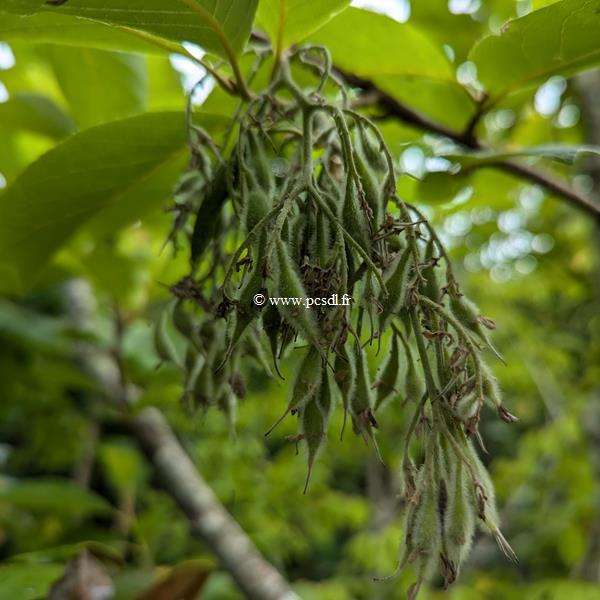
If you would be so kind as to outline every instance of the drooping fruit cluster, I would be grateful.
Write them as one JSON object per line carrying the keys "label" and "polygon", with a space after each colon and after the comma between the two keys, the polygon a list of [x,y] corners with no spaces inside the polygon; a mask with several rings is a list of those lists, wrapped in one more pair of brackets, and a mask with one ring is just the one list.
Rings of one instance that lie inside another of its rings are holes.
{"label": "drooping fruit cluster", "polygon": [[[176,329],[187,338],[184,400],[191,411],[218,405],[234,420],[236,400],[244,394],[242,363],[252,357],[269,373],[280,374],[280,361],[296,358],[297,368],[282,417],[296,415],[299,429],[297,439],[307,444],[308,476],[326,438],[331,414],[338,403],[351,420],[354,431],[376,447],[377,412],[387,403],[402,398],[413,414],[404,440],[403,475],[406,510],[405,537],[399,567],[414,563],[419,577],[410,592],[414,598],[422,582],[439,568],[447,585],[453,582],[470,546],[477,521],[490,531],[508,557],[515,557],[500,531],[491,481],[470,440],[480,441],[478,425],[483,404],[491,405],[505,422],[516,420],[502,405],[498,384],[481,355],[486,348],[493,350],[488,334],[494,322],[480,316],[476,307],[461,293],[441,241],[423,215],[396,195],[395,164],[376,125],[349,107],[346,91],[331,72],[328,53],[322,48],[301,48],[283,61],[269,88],[256,95],[235,120],[236,141],[220,149],[202,129],[190,124],[193,160],[175,195],[175,225],[171,239],[184,236],[191,249],[191,274],[171,288],[176,299],[171,314]],[[385,336],[390,350],[376,380],[372,377],[366,355],[376,356]],[[157,330],[157,349],[162,359],[178,361],[161,321]],[[302,89],[291,76],[294,68],[317,72],[315,89]],[[424,462],[414,464],[408,446],[418,431],[424,448]],[[306,308],[306,298],[335,299],[339,302]],[[324,92],[336,87],[339,103]],[[186,227],[190,215],[196,215],[192,226]],[[344,305],[344,293],[354,300]]]}

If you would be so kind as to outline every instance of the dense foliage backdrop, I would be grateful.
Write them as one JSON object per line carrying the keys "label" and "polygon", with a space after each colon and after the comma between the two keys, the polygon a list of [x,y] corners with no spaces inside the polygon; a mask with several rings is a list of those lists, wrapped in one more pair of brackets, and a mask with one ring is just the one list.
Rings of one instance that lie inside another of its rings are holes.
{"label": "dense foliage backdrop", "polygon": [[[306,465],[284,435],[295,433],[290,423],[265,440],[264,433],[280,414],[285,384],[250,370],[247,395],[239,407],[234,435],[225,416],[217,411],[192,419],[182,411],[180,372],[167,364],[158,369],[152,328],[170,296],[166,286],[187,273],[189,256],[162,247],[173,223],[168,200],[189,159],[184,130],[186,95],[204,71],[192,57],[210,59],[229,80],[236,73],[221,61],[223,37],[244,78],[253,62],[241,52],[252,30],[282,47],[308,40],[328,46],[340,72],[355,88],[356,105],[378,121],[398,163],[400,195],[418,205],[440,229],[468,293],[498,325],[494,340],[508,362],[494,367],[509,407],[521,420],[511,428],[488,413],[480,425],[490,455],[484,456],[496,486],[505,532],[520,560],[512,566],[486,537],[477,537],[471,557],[457,584],[445,593],[434,583],[422,598],[574,600],[600,599],[600,293],[598,171],[600,76],[590,69],[600,61],[600,1],[430,0],[378,3],[404,22],[334,0],[259,3],[241,0],[198,1],[217,25],[208,27],[176,1],[169,15],[161,14],[159,0],[47,3],[34,0],[0,0],[0,425],[0,600],[42,599],[73,556],[88,547],[116,588],[116,599],[136,598],[161,578],[194,578],[205,600],[241,597],[228,573],[218,567],[209,548],[190,537],[187,521],[153,475],[122,417],[78,361],[91,344],[106,360],[117,357],[128,380],[142,391],[134,410],[151,405],[163,410],[206,481],[265,556],[306,600],[403,599],[412,573],[384,583],[372,579],[393,572],[401,537],[403,504],[399,499],[399,452],[408,418],[399,403],[391,403],[380,416],[379,444],[387,469],[358,438],[331,436],[305,496],[302,492]],[[218,140],[225,133],[239,100],[208,79],[194,95],[195,119]],[[506,167],[511,160],[543,174],[540,178]],[[342,427],[339,413],[332,429]]]}

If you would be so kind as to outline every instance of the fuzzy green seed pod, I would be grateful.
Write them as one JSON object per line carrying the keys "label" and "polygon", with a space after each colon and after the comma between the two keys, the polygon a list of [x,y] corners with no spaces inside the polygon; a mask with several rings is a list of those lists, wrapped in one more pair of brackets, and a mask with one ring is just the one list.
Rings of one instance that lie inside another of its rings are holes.
{"label": "fuzzy green seed pod", "polygon": [[467,423],[468,422],[479,414],[481,407],[481,400],[474,391],[466,394],[457,399],[452,408],[452,413],[457,419],[463,423]]}
{"label": "fuzzy green seed pod", "polygon": [[323,446],[326,440],[328,424],[331,413],[332,401],[329,376],[325,369],[322,379],[321,385],[319,390],[300,411],[300,420],[301,434],[306,443],[308,452],[308,469],[307,476],[304,488],[304,494],[306,492],[311,475],[313,466],[319,452]]}
{"label": "fuzzy green seed pod", "polygon": [[426,450],[426,457],[424,467],[424,473],[421,483],[421,489],[419,493],[419,502],[415,510],[414,523],[411,540],[418,558],[418,581],[428,581],[434,574],[438,563],[439,553],[441,549],[441,529],[439,513],[439,482],[435,477],[433,465],[432,445],[431,442]]}
{"label": "fuzzy green seed pod", "polygon": [[283,420],[289,414],[299,410],[310,401],[317,392],[320,387],[323,373],[322,360],[319,352],[314,346],[310,346],[299,365],[292,388],[292,392],[286,410],[265,435],[271,433]]}
{"label": "fuzzy green seed pod", "polygon": [[373,395],[365,352],[360,347],[356,353],[356,365],[357,373],[356,388],[354,393],[351,398],[350,407],[355,416],[366,410],[372,409],[373,405]]}
{"label": "fuzzy green seed pod", "polygon": [[372,134],[361,125],[359,125],[358,129],[360,145],[360,149],[369,167],[378,174],[384,173],[387,169],[388,166],[384,154],[380,145],[374,138]]}
{"label": "fuzzy green seed pod", "polygon": [[433,239],[430,239],[427,243],[424,257],[426,265],[425,267],[421,269],[421,274],[425,281],[421,286],[421,293],[435,302],[440,302],[442,295],[437,276],[436,268],[437,262],[436,247]]}
{"label": "fuzzy green seed pod", "polygon": [[397,336],[393,334],[391,342],[391,349],[387,359],[382,369],[381,375],[376,384],[377,395],[374,409],[377,410],[390,396],[398,394],[398,388],[400,377],[400,373],[399,342]]}
{"label": "fuzzy green seed pod", "polygon": [[268,339],[271,352],[273,366],[279,377],[283,379],[278,365],[279,345],[279,335],[282,323],[281,317],[276,307],[272,305],[269,305],[263,314],[262,321],[263,327]]}
{"label": "fuzzy green seed pod", "polygon": [[213,368],[211,364],[206,361],[196,379],[192,395],[194,409],[199,409],[206,410],[209,406],[215,402],[215,384],[213,374]]}
{"label": "fuzzy green seed pod", "polygon": [[516,555],[510,545],[504,537],[500,530],[500,520],[496,504],[494,487],[489,474],[487,470],[479,458],[470,440],[467,446],[468,456],[474,469],[476,480],[473,482],[474,486],[474,496],[476,504],[476,508],[479,518],[479,524],[493,536],[501,551],[511,560],[518,562]]}
{"label": "fuzzy green seed pod", "polygon": [[[289,298],[306,298],[307,296],[304,286],[296,267],[289,254],[286,246],[280,238],[276,243],[277,271],[277,284],[278,296]],[[300,333],[314,345],[319,346],[320,340],[317,323],[313,313],[302,305],[280,304],[277,307],[282,316],[292,328]]]}
{"label": "fuzzy green seed pod", "polygon": [[349,181],[346,187],[342,209],[342,222],[346,230],[363,249],[366,253],[370,255],[370,239],[367,215],[361,206],[356,188],[353,182]]}
{"label": "fuzzy green seed pod", "polygon": [[330,223],[322,210],[319,211],[316,218],[316,253],[319,259],[320,266],[325,266],[327,263],[331,253],[330,249],[332,236]]}
{"label": "fuzzy green seed pod", "polygon": [[447,454],[453,458],[453,465],[450,476],[450,486],[448,496],[447,516],[444,522],[442,560],[444,569],[445,585],[451,584],[457,576],[460,566],[466,558],[470,550],[475,530],[474,508],[472,504],[467,471],[461,460],[451,451]]}
{"label": "fuzzy green seed pod", "polygon": [[369,439],[373,445],[379,459],[383,464],[383,462],[375,436],[374,430],[378,425],[373,413],[374,397],[365,353],[360,346],[356,352],[356,386],[354,392],[350,398],[350,409],[354,431],[363,437],[366,443]]}
{"label": "fuzzy green seed pod", "polygon": [[228,360],[237,345],[248,327],[260,314],[259,307],[255,306],[254,299],[256,294],[260,293],[267,294],[263,286],[264,280],[258,267],[255,267],[250,277],[241,291],[237,306],[235,326],[229,342],[227,350],[222,360],[216,370],[220,370],[224,362]]}
{"label": "fuzzy green seed pod", "polygon": [[348,412],[350,408],[350,400],[353,396],[356,388],[357,372],[355,353],[347,349],[344,344],[339,350],[335,360],[334,367],[335,374],[334,378],[340,391],[344,410],[344,424]]}
{"label": "fuzzy green seed pod", "polygon": [[202,354],[195,351],[190,344],[186,353],[186,376],[182,401],[186,408],[191,411],[192,409],[191,401],[193,400],[194,392],[198,378],[206,362],[205,358]]}
{"label": "fuzzy green seed pod", "polygon": [[257,366],[261,367],[268,377],[274,377],[268,359],[266,350],[263,343],[264,339],[256,329],[253,329],[250,334],[245,336],[245,350],[244,354],[251,358],[256,362]]}
{"label": "fuzzy green seed pod", "polygon": [[256,177],[258,183],[262,190],[269,194],[274,190],[274,183],[273,172],[270,160],[263,143],[258,134],[254,129],[247,129],[247,135],[248,149],[249,153],[247,158],[249,167],[251,171]]}
{"label": "fuzzy green seed pod", "polygon": [[191,342],[195,347],[199,349],[201,345],[199,339],[196,324],[191,314],[186,310],[184,301],[182,299],[178,299],[175,303],[173,310],[173,323],[177,331]]}
{"label": "fuzzy green seed pod", "polygon": [[365,195],[365,200],[372,214],[371,220],[374,225],[371,229],[376,230],[379,223],[381,223],[385,207],[384,208],[383,195],[381,185],[377,180],[376,176],[363,159],[358,151],[354,156],[354,162],[361,180],[361,184]]}
{"label": "fuzzy green seed pod", "polygon": [[237,398],[235,394],[229,386],[223,385],[217,395],[217,404],[220,410],[225,414],[228,423],[230,438],[236,438],[236,429],[235,431],[237,412]]}
{"label": "fuzzy green seed pod", "polygon": [[406,342],[404,342],[406,357],[406,369],[404,385],[405,395],[406,400],[410,400],[418,404],[425,390],[425,386],[423,381],[416,369],[410,348]]}
{"label": "fuzzy green seed pod", "polygon": [[411,249],[408,247],[398,253],[387,271],[384,278],[388,294],[383,303],[383,309],[380,315],[380,331],[385,331],[393,315],[398,313],[404,304],[406,295],[408,277],[410,270],[410,265]]}
{"label": "fuzzy green seed pod", "polygon": [[244,223],[246,231],[249,232],[267,215],[272,205],[270,198],[261,188],[255,188],[247,191],[244,200]]}
{"label": "fuzzy green seed pod", "polygon": [[487,345],[500,360],[504,360],[492,343],[489,335],[482,325],[482,322],[490,322],[481,316],[477,307],[474,303],[464,296],[460,296],[455,294],[451,294],[449,306],[452,313],[460,323],[464,327]]}
{"label": "fuzzy green seed pod", "polygon": [[500,418],[507,423],[512,423],[518,421],[517,417],[509,412],[503,404],[501,390],[497,379],[493,374],[488,365],[482,362],[481,364],[482,378],[482,385],[484,397],[485,400],[489,406],[497,411]]}
{"label": "fuzzy green seed pod", "polygon": [[169,318],[168,308],[162,311],[162,312],[155,326],[154,333],[154,345],[156,352],[160,359],[159,367],[164,362],[170,362],[179,365],[180,363],[175,347],[169,335],[167,325]]}

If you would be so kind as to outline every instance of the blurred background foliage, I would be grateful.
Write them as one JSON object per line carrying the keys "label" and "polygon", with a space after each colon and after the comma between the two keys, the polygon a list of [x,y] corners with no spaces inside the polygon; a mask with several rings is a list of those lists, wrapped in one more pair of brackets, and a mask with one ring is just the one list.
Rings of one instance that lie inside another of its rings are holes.
{"label": "blurred background foliage", "polygon": [[[412,576],[409,572],[392,582],[372,582],[394,571],[401,533],[398,467],[407,414],[393,401],[381,412],[379,439],[386,469],[357,437],[332,435],[315,470],[308,495],[301,494],[306,463],[284,436],[295,433],[292,421],[265,440],[264,433],[281,412],[285,386],[248,363],[248,396],[240,405],[235,436],[219,411],[191,420],[180,409],[180,373],[166,365],[157,370],[151,326],[170,297],[166,286],[187,273],[187,255],[162,248],[171,224],[165,196],[138,191],[138,214],[99,213],[62,246],[25,294],[7,292],[0,306],[0,599],[42,599],[69,559],[85,547],[98,557],[116,584],[117,598],[131,598],[190,559],[210,574],[198,597],[208,600],[240,598],[228,574],[218,569],[208,550],[189,536],[186,523],[169,497],[161,491],[124,426],[99,389],[76,365],[82,342],[92,341],[107,355],[122,355],[128,378],[144,390],[138,405],[156,405],[164,411],[212,489],[268,559],[285,573],[301,597],[309,600],[402,599]],[[405,175],[400,182],[401,194],[421,207],[441,229],[468,293],[499,326],[494,339],[508,362],[495,368],[509,407],[521,420],[511,428],[488,413],[481,427],[490,454],[486,456],[498,493],[506,535],[520,558],[519,566],[508,565],[491,541],[477,537],[469,564],[454,587],[446,593],[433,586],[422,598],[477,599],[600,600],[600,248],[598,223],[537,186],[487,167],[453,179],[442,169],[440,139],[387,118],[380,123]],[[0,44],[0,188],[11,184],[27,165],[75,132],[121,118],[157,111],[182,111],[188,91],[202,73],[191,61],[176,55],[114,52],[98,47],[54,44],[51,35],[30,37],[4,26]],[[313,34],[313,39],[330,46],[336,63],[378,83],[387,92],[447,126],[462,129],[476,109],[465,89],[479,85],[468,50],[483,35],[499,31],[504,22],[549,2],[502,0],[360,2],[388,12],[397,21],[351,8]],[[584,143],[594,136],[584,117],[582,87],[600,85],[594,78],[552,76],[502,98],[478,125],[478,136],[503,149],[559,143]],[[237,102],[209,82],[195,95],[196,113],[210,131],[221,136]],[[65,300],[65,283],[75,278],[87,281],[96,307],[85,330],[73,326],[73,309]],[[570,165],[541,161],[585,193],[594,190],[593,170],[584,158]],[[187,158],[182,153],[168,166],[162,185],[184,168]],[[411,27],[400,37],[397,20]],[[339,413],[331,431],[342,428]]]}

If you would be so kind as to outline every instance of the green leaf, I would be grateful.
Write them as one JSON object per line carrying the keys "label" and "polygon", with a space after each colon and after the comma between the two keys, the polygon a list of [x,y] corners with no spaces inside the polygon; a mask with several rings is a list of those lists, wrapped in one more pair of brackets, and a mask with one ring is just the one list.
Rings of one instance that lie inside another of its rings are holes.
{"label": "green leaf", "polygon": [[88,48],[70,48],[58,46],[51,46],[46,49],[46,53],[61,89],[70,106],[72,114],[80,129],[144,112],[148,97],[148,81],[145,61],[142,56],[112,52]]}
{"label": "green leaf", "polygon": [[4,340],[17,341],[25,345],[47,352],[67,352],[73,339],[68,334],[67,324],[56,318],[47,316],[6,300],[0,300],[0,337]]}
{"label": "green leaf", "polygon": [[20,93],[10,97],[6,102],[0,104],[0,129],[5,131],[16,130],[22,130],[44,135],[53,139],[60,139],[65,137],[75,130],[75,125],[70,117],[50,99],[44,95],[33,93]]}
{"label": "green leaf", "polygon": [[478,77],[494,101],[514,91],[541,83],[553,75],[570,75],[578,71],[591,67],[600,62],[600,0],[563,0],[507,23],[499,36],[488,36],[475,45],[468,58],[477,64]]}
{"label": "green leaf", "polygon": [[45,478],[10,480],[0,480],[0,504],[8,504],[14,507],[38,513],[48,513],[69,516],[105,515],[111,513],[112,508],[106,500],[92,492],[84,489],[67,479]]}
{"label": "green leaf", "polygon": [[166,39],[178,42],[187,41],[198,44],[207,50],[221,54],[240,54],[249,35],[258,0],[178,0],[169,2],[167,6],[163,0],[130,0],[125,8],[122,0],[71,0],[59,6],[50,6],[42,0],[3,0],[2,11],[25,16],[48,12],[61,15],[68,15],[119,26],[123,26],[150,33]]}
{"label": "green leaf", "polygon": [[59,578],[63,570],[62,565],[48,564],[25,565],[21,564],[11,564],[0,567],[0,597],[8,599],[11,598],[22,600],[38,600],[46,596],[49,588],[54,581]]}
{"label": "green leaf", "polygon": [[468,184],[468,177],[449,172],[432,172],[427,174],[419,184],[419,198],[426,202],[431,203],[447,202],[451,201],[462,188]]}
{"label": "green leaf", "polygon": [[113,230],[138,217],[165,199],[185,164],[187,153],[184,115],[180,113],[151,113],[95,127],[73,136],[41,157],[21,174],[0,198],[0,288],[22,291],[31,285],[53,253],[82,225],[94,217],[100,218],[100,223]]}
{"label": "green leaf", "polygon": [[261,0],[258,11],[258,21],[272,40],[274,47],[279,41],[280,47],[286,47],[300,41],[315,31],[333,18],[350,4],[350,0],[321,0],[317,3],[313,0]]}
{"label": "green leaf", "polygon": [[50,43],[71,46],[83,46],[101,49],[158,54],[164,54],[167,50],[128,33],[105,24],[81,19],[66,15],[49,12],[43,12],[24,17],[17,14],[9,14],[0,12],[0,39],[9,42],[21,42]]}
{"label": "green leaf", "polygon": [[441,48],[420,30],[409,23],[401,24],[386,16],[354,8],[348,8],[310,37],[310,41],[327,46],[331,52],[334,64],[343,70],[373,82],[382,90],[401,101],[406,102],[413,108],[431,116],[452,127],[459,129],[467,123],[474,109],[474,104],[465,90],[457,83],[453,67]]}
{"label": "green leaf", "polygon": [[335,64],[359,76],[369,78],[391,76],[422,77],[451,81],[455,80],[454,71],[443,51],[428,39],[421,31],[409,24],[401,24],[386,16],[355,8],[349,8],[343,12],[310,37],[311,41],[326,45],[331,52]]}

